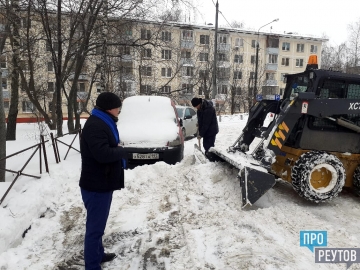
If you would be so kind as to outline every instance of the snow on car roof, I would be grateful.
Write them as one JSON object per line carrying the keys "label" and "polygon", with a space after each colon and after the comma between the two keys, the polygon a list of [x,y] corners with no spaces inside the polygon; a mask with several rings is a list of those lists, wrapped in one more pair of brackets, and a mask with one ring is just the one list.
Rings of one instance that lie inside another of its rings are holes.
{"label": "snow on car roof", "polygon": [[170,98],[158,96],[133,96],[125,99],[122,106],[121,112],[119,116],[118,127],[120,139],[126,145],[131,144],[135,146],[147,147],[145,146],[154,147],[165,146],[168,141],[175,140],[178,135],[179,129],[177,125],[175,112],[171,102]]}

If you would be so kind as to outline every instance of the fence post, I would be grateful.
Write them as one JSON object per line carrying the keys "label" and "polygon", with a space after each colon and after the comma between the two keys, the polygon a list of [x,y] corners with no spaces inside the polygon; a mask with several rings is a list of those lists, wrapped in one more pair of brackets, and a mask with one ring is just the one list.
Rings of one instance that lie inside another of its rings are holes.
{"label": "fence post", "polygon": [[50,134],[52,142],[54,152],[56,163],[59,163],[58,157],[57,153],[54,139],[52,131]]}
{"label": "fence post", "polygon": [[[41,142],[43,149],[44,156],[44,160],[45,164],[46,172],[49,173],[49,169],[48,164],[47,155],[45,145],[44,137],[45,136],[41,135],[41,141],[43,142]],[[40,150],[41,152],[41,147]]]}

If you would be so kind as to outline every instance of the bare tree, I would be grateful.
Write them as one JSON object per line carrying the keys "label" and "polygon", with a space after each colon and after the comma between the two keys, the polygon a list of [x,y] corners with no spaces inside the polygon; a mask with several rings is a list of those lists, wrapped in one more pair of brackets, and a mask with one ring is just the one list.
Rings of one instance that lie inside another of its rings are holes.
{"label": "bare tree", "polygon": [[359,17],[358,21],[352,24],[348,25],[349,39],[348,38],[349,48],[349,59],[351,66],[355,67],[359,65],[360,53],[360,19]]}

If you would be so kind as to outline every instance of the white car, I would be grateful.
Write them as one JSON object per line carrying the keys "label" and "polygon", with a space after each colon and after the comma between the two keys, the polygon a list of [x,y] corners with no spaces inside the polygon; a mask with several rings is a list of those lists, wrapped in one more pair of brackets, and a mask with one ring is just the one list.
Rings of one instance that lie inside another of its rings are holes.
{"label": "white car", "polygon": [[197,126],[198,121],[196,112],[193,108],[185,106],[175,105],[179,118],[182,119],[182,130],[183,136],[184,138],[195,135],[196,137],[198,129]]}
{"label": "white car", "polygon": [[118,126],[120,141],[124,148],[128,154],[128,159],[130,167],[145,164],[152,164],[159,161],[163,161],[169,164],[174,164],[183,160],[184,143],[184,139],[182,135],[180,123],[176,113],[174,102],[169,97],[153,96],[133,96],[125,99],[123,103],[119,117]]}

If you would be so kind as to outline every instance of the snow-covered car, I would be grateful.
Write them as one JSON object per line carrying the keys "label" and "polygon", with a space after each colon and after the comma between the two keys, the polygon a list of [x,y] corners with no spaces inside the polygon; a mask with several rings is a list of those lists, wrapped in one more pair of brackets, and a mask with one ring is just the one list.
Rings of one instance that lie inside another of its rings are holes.
{"label": "snow-covered car", "polygon": [[178,115],[182,121],[182,131],[184,138],[195,135],[196,137],[197,133],[197,121],[198,123],[197,115],[196,111],[193,108],[185,106],[176,105],[176,108]]}
{"label": "snow-covered car", "polygon": [[184,151],[184,140],[181,129],[180,121],[177,115],[174,102],[170,98],[157,96],[133,96],[125,99],[122,106],[121,112],[119,116],[118,127],[121,143],[127,152],[128,156],[129,165],[152,164],[159,161],[163,161],[169,164],[175,164],[183,159]]}

